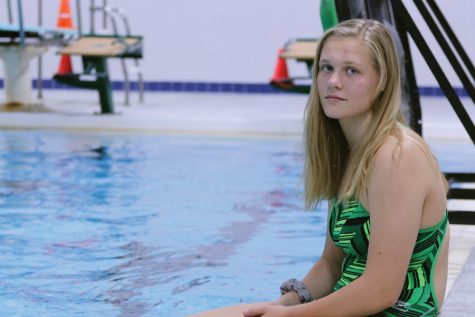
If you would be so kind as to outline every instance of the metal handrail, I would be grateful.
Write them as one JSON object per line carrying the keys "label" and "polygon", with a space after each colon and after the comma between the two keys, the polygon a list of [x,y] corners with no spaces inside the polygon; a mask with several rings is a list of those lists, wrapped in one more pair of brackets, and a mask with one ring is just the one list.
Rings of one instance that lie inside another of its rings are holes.
{"label": "metal handrail", "polygon": [[13,19],[12,10],[11,0],[8,0],[7,3],[8,19],[9,23],[11,24],[13,23]]}
{"label": "metal handrail", "polygon": [[80,38],[82,35],[82,23],[81,12],[81,8],[80,1],[82,0],[76,0],[76,7],[77,15],[76,13],[77,19],[77,24],[78,34]]}
{"label": "metal handrail", "polygon": [[21,0],[17,0],[17,4],[19,21],[20,28],[19,32],[20,36],[20,46],[23,47],[25,46],[25,34],[23,17],[22,2]]}
{"label": "metal handrail", "polygon": [[396,11],[402,20],[407,31],[411,36],[435,77],[444,93],[448,99],[472,141],[475,145],[475,126],[458,96],[441,67],[437,61],[430,48],[401,0],[393,0],[392,2]]}
{"label": "metal handrail", "polygon": [[[131,35],[130,25],[123,9],[109,7],[111,13],[113,13],[121,17],[124,25],[127,36]],[[144,88],[142,72],[138,71],[137,73],[139,85],[139,103],[143,103]],[[124,75],[127,79],[126,80],[126,88],[125,86],[126,94],[126,104],[129,104],[128,96],[130,91],[130,85],[129,78],[125,64],[125,60],[123,59],[122,63]],[[134,59],[134,64],[137,69],[139,68],[139,63],[138,59]]]}
{"label": "metal handrail", "polygon": [[475,88],[472,84],[470,80],[449,44],[443,35],[437,24],[422,1],[418,0],[415,0],[416,7],[418,8],[422,16],[426,22],[440,46],[450,62],[455,71],[462,83],[465,89],[475,104]]}
{"label": "metal handrail", "polygon": [[[42,55],[38,56],[38,68],[37,89],[37,96],[39,100],[43,100],[43,80],[42,78],[43,74],[42,69],[43,71],[43,64]],[[43,2],[42,0],[38,0],[38,23],[39,27],[42,27],[43,21]]]}
{"label": "metal handrail", "polygon": [[457,52],[461,58],[468,70],[474,81],[475,79],[475,68],[473,64],[467,54],[454,32],[445,18],[440,9],[437,5],[434,0],[427,0],[428,3],[432,10],[434,14],[437,18],[440,24],[451,41]]}
{"label": "metal handrail", "polygon": [[[131,36],[130,24],[124,11],[120,8],[113,7],[108,4],[107,0],[103,0],[102,6],[96,6],[94,0],[91,0],[89,9],[91,16],[91,20],[90,33],[94,35],[96,33],[95,24],[95,12],[103,12],[103,25],[105,29],[107,26],[107,21],[111,22],[114,35],[121,39],[121,37],[116,20],[117,16],[121,19],[125,28],[125,32],[126,36]],[[121,61],[122,70],[124,78],[125,105],[129,105],[130,85],[131,87],[129,72],[124,57]],[[143,76],[141,71],[137,71],[137,74],[139,86],[139,102],[143,104],[144,96],[144,89]],[[134,64],[137,69],[139,68],[139,61],[134,58]],[[126,46],[129,44],[124,42]]]}

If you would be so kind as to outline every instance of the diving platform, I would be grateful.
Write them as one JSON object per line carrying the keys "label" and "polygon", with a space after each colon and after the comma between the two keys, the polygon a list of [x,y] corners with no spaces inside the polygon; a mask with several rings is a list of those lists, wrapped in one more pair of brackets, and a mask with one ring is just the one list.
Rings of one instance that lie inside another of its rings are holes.
{"label": "diving platform", "polygon": [[80,37],[59,51],[60,54],[64,55],[81,56],[83,64],[83,73],[71,73],[57,74],[52,78],[61,83],[82,88],[98,90],[101,109],[101,114],[110,114],[114,113],[113,101],[111,92],[112,88],[107,63],[107,58],[118,58],[122,59],[129,58],[137,59],[142,58],[142,37],[138,36],[125,36],[127,37],[90,35]]}
{"label": "diving platform", "polygon": [[22,33],[23,35],[23,42],[30,44],[42,44],[47,43],[51,45],[57,45],[63,43],[65,43],[78,35],[77,31],[65,29],[54,29],[36,26],[22,26],[18,24],[0,24],[0,45],[22,44]]}
{"label": "diving platform", "polygon": [[13,24],[0,24],[0,59],[2,59],[4,66],[4,83],[5,99],[4,103],[5,107],[14,106],[17,108],[20,106],[29,106],[33,104],[32,81],[30,66],[32,60],[46,52],[51,45],[62,45],[76,36],[77,32],[71,30],[51,29],[39,27],[28,27],[21,24],[17,25]]}
{"label": "diving platform", "polygon": [[[138,59],[142,59],[142,36],[132,36],[127,18],[122,9],[110,6],[105,0],[102,6],[96,6],[92,0],[88,9],[91,14],[91,28],[88,34],[83,34],[81,26],[81,2],[76,0],[77,31],[73,26],[69,4],[68,0],[61,0],[60,13],[57,24],[58,28],[47,28],[42,26],[41,18],[43,5],[41,0],[38,1],[38,8],[27,7],[31,10],[38,9],[38,26],[33,26],[29,23],[24,23],[23,16],[23,0],[16,0],[16,23],[13,23],[13,7],[10,1],[7,2],[8,24],[0,24],[0,57],[4,63],[4,81],[5,99],[4,103],[7,107],[11,104],[16,110],[25,105],[27,110],[32,108],[32,81],[30,69],[31,61],[48,51],[49,47],[55,46],[57,54],[63,55],[60,66],[65,59],[70,64],[69,56],[78,56],[82,59],[83,69],[78,73],[73,73],[71,67],[60,67],[60,73],[55,74],[53,78],[58,82],[72,86],[89,89],[97,90],[99,94],[101,113],[106,114],[114,113],[112,97],[112,90],[107,63],[107,59],[112,58],[120,59],[124,78],[125,104],[129,105],[129,92],[131,88],[129,72],[137,74],[141,103],[143,99],[143,86],[142,73],[139,68]],[[94,26],[95,12],[102,13],[104,22],[101,32],[106,34],[98,34]],[[37,95],[41,96],[41,85],[42,79],[40,58],[38,80],[39,86]],[[118,32],[117,20],[121,20],[124,27],[122,32]],[[132,59],[134,63],[133,68],[126,65],[125,59]],[[112,28],[105,26],[108,20]]]}

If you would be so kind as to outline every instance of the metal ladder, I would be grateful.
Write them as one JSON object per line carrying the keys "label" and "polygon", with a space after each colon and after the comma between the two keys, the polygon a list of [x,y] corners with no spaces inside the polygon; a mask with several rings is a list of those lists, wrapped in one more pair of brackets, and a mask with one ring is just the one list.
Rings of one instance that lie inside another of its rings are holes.
{"label": "metal ladder", "polygon": [[[103,0],[101,5],[95,5],[95,0],[91,0],[89,9],[90,13],[90,34],[95,36],[96,32],[95,18],[97,13],[102,13],[102,29],[108,29],[108,22],[112,23],[112,30],[115,36],[119,38],[123,36],[132,36],[131,32],[130,25],[123,9],[112,6],[108,4],[108,0]],[[144,98],[144,91],[143,74],[140,68],[138,59],[134,59],[134,67],[128,67],[125,58],[121,58],[122,71],[124,78],[125,105],[130,105],[130,93],[131,89],[130,72],[137,74],[139,97],[139,102],[143,104]],[[117,21],[119,19],[121,20],[124,28],[124,34],[120,34]],[[80,17],[78,20],[79,29],[81,29],[80,22]]]}

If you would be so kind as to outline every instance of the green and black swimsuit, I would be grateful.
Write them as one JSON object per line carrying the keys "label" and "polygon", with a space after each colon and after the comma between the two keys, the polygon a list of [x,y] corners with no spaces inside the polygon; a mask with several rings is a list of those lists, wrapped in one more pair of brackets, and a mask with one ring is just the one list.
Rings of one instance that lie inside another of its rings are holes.
{"label": "green and black swimsuit", "polygon": [[[437,260],[445,235],[448,224],[447,214],[439,223],[429,228],[419,230],[415,246],[411,257],[407,274],[402,292],[397,303],[379,314],[378,316],[437,316],[439,312],[439,304],[435,293],[433,277]],[[370,235],[370,217],[368,212],[357,199],[342,203],[334,200],[329,219],[329,231],[333,242],[344,251],[345,257],[342,266],[342,276],[335,286],[334,291],[347,285],[361,276],[365,271]]]}

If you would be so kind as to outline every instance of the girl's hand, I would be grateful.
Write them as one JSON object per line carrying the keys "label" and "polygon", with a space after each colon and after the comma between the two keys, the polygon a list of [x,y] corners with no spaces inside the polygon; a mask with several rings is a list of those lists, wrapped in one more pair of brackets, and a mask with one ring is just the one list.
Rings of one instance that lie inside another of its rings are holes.
{"label": "girl's hand", "polygon": [[263,306],[249,309],[243,312],[243,316],[246,317],[288,317],[290,316],[289,312],[289,308],[284,306],[278,305],[265,305],[267,306]]}
{"label": "girl's hand", "polygon": [[300,304],[300,299],[297,293],[293,291],[289,292],[288,292],[281,296],[273,302],[273,304],[285,306],[292,306]]}

